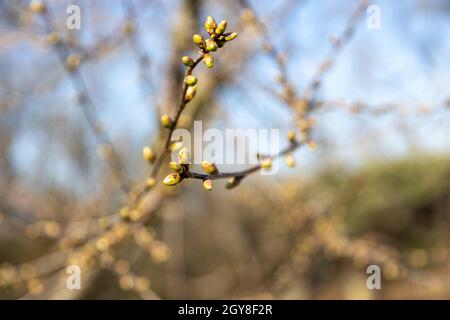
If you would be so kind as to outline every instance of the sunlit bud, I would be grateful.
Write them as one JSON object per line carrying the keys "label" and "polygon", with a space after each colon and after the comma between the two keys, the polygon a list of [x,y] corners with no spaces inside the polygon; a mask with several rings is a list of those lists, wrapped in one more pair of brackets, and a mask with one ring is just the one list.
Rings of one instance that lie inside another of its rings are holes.
{"label": "sunlit bud", "polygon": [[202,47],[204,45],[204,41],[202,36],[198,34],[194,34],[193,37],[193,42],[199,46],[200,47]]}
{"label": "sunlit bud", "polygon": [[261,163],[261,168],[266,170],[270,170],[272,166],[272,162],[270,158],[266,159],[264,159]]}
{"label": "sunlit bud", "polygon": [[286,154],[284,158],[285,161],[288,167],[292,168],[295,167],[296,163],[294,157],[290,154]]}
{"label": "sunlit bud", "polygon": [[164,178],[163,182],[165,185],[172,186],[176,185],[180,183],[182,179],[179,173],[173,173],[168,175]]}
{"label": "sunlit bud", "polygon": [[135,26],[134,26],[133,22],[129,21],[125,23],[123,27],[124,33],[128,34],[132,34],[135,30]]}
{"label": "sunlit bud", "polygon": [[227,25],[227,21],[225,20],[224,20],[220,22],[215,30],[215,33],[218,35],[222,35],[226,29]]}
{"label": "sunlit bud", "polygon": [[146,182],[147,187],[150,188],[156,185],[156,179],[152,177],[150,178],[148,178]]}
{"label": "sunlit bud", "polygon": [[49,33],[47,37],[47,41],[50,45],[54,45],[58,43],[60,39],[59,33],[54,31],[54,32]]}
{"label": "sunlit bud", "polygon": [[178,154],[178,160],[179,164],[188,164],[190,161],[190,154],[189,150],[185,147],[181,149]]}
{"label": "sunlit bud", "polygon": [[209,51],[217,51],[218,46],[216,42],[213,40],[208,39],[205,41],[206,45],[206,49]]}
{"label": "sunlit bud", "polygon": [[122,219],[128,219],[130,214],[130,211],[128,207],[124,207],[120,210],[119,214]]}
{"label": "sunlit bud", "polygon": [[190,67],[194,65],[194,62],[192,58],[188,56],[183,56],[182,59],[182,63],[186,66]]}
{"label": "sunlit bud", "polygon": [[147,146],[143,148],[142,151],[143,158],[151,163],[155,160],[155,155],[153,151],[150,147]]}
{"label": "sunlit bud", "polygon": [[197,79],[196,77],[192,75],[189,75],[185,77],[184,81],[186,85],[193,86],[197,83]]}
{"label": "sunlit bud", "polygon": [[201,165],[205,173],[212,174],[217,174],[218,172],[218,170],[215,164],[211,163],[207,161],[203,161],[202,160]]}
{"label": "sunlit bud", "polygon": [[169,144],[169,149],[172,153],[173,152],[180,150],[183,146],[182,142],[178,141],[174,141]]}
{"label": "sunlit bud", "polygon": [[214,19],[210,16],[208,16],[205,21],[205,22],[204,26],[206,31],[211,34],[212,32],[213,34],[215,27],[216,29],[216,23]]}
{"label": "sunlit bud", "polygon": [[29,5],[30,10],[35,13],[40,13],[44,11],[45,9],[45,5],[42,0],[32,0]]}
{"label": "sunlit bud", "polygon": [[290,142],[295,142],[296,140],[296,135],[294,131],[290,131],[287,133],[287,137]]}
{"label": "sunlit bud", "polygon": [[179,164],[180,163],[174,162],[173,161],[169,163],[169,167],[175,171],[179,173],[181,173],[183,171],[183,167]]}
{"label": "sunlit bud", "polygon": [[203,61],[205,65],[209,68],[212,68],[214,65],[214,58],[209,54],[205,54],[203,58]]}
{"label": "sunlit bud", "polygon": [[134,286],[134,278],[129,275],[124,275],[119,278],[119,285],[122,290],[126,291],[131,290]]}
{"label": "sunlit bud", "polygon": [[144,292],[148,290],[150,286],[150,281],[148,278],[142,277],[137,277],[139,278],[135,279],[135,286],[136,290],[140,292]]}
{"label": "sunlit bud", "polygon": [[203,181],[203,186],[207,191],[211,191],[212,189],[212,180],[208,179]]}
{"label": "sunlit bud", "polygon": [[225,34],[225,41],[228,41],[226,42],[234,40],[238,35],[236,32],[231,33]]}
{"label": "sunlit bud", "polygon": [[71,53],[66,59],[66,66],[68,70],[73,71],[78,68],[81,62],[81,55],[80,55],[76,53]]}
{"label": "sunlit bud", "polygon": [[227,181],[226,185],[226,189],[231,189],[235,187],[239,184],[240,180],[235,177],[230,177]]}
{"label": "sunlit bud", "polygon": [[316,149],[317,145],[315,141],[311,140],[310,141],[309,140],[307,144],[309,148],[309,149],[313,150]]}
{"label": "sunlit bud", "polygon": [[196,91],[196,86],[189,86],[186,91],[185,98],[186,101],[190,101],[195,97]]}
{"label": "sunlit bud", "polygon": [[165,128],[171,128],[173,124],[172,120],[171,119],[167,114],[163,114],[161,117],[160,122],[161,120],[161,125]]}

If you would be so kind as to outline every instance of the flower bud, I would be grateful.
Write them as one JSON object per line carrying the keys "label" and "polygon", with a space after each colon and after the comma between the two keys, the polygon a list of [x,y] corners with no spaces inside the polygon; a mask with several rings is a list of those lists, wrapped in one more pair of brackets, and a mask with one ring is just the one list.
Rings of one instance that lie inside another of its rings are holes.
{"label": "flower bud", "polygon": [[290,131],[287,133],[287,137],[290,142],[295,142],[296,140],[296,135],[294,131]]}
{"label": "flower bud", "polygon": [[166,176],[163,181],[163,184],[170,186],[173,186],[179,184],[182,180],[182,179],[179,173],[173,173]]}
{"label": "flower bud", "polygon": [[174,162],[173,161],[169,163],[169,167],[175,171],[179,173],[181,173],[183,171],[183,167],[179,164],[180,163]]}
{"label": "flower bud", "polygon": [[58,43],[60,39],[59,33],[54,31],[54,32],[49,33],[47,37],[47,41],[50,45],[54,45]]}
{"label": "flower bud", "polygon": [[203,186],[207,191],[211,191],[212,189],[212,180],[210,179],[205,180],[203,182]]}
{"label": "flower bud", "polygon": [[185,66],[192,67],[194,64],[194,62],[192,58],[188,56],[183,56],[182,58],[182,62]]}
{"label": "flower bud", "polygon": [[155,160],[155,155],[153,151],[150,147],[144,147],[142,150],[142,152],[143,158],[151,163]]}
{"label": "flower bud", "polygon": [[235,177],[230,177],[227,181],[225,188],[227,189],[231,189],[235,187],[240,184],[240,179],[239,179]]}
{"label": "flower bud", "polygon": [[262,169],[269,170],[270,170],[272,166],[272,162],[270,158],[267,158],[262,161],[260,165]]}
{"label": "flower bud", "polygon": [[315,141],[311,140],[307,142],[307,144],[310,150],[312,150],[316,149],[317,145]]}
{"label": "flower bud", "polygon": [[292,168],[295,167],[296,163],[294,157],[290,154],[286,154],[284,158],[285,161],[288,167]]}
{"label": "flower bud", "polygon": [[161,125],[165,128],[171,128],[173,125],[173,123],[171,119],[167,114],[163,114],[161,117],[160,122],[161,120]]}
{"label": "flower bud", "polygon": [[218,41],[216,42],[218,46],[218,48],[221,48],[225,45],[226,41]]}
{"label": "flower bud", "polygon": [[185,147],[181,149],[178,154],[178,160],[179,164],[189,164],[190,160],[190,154],[189,150]]}
{"label": "flower bud", "polygon": [[45,9],[45,5],[42,0],[32,0],[29,5],[30,10],[34,13],[42,13]]}
{"label": "flower bud", "polygon": [[185,77],[184,82],[186,85],[191,86],[195,86],[193,85],[197,84],[197,79],[196,77],[192,75],[189,75]]}
{"label": "flower bud", "polygon": [[198,34],[194,34],[193,37],[193,42],[199,46],[199,47],[203,47],[204,43],[203,37],[202,36]]}
{"label": "flower bud", "polygon": [[80,55],[76,53],[71,53],[66,59],[66,66],[69,71],[73,71],[77,69],[79,66],[81,62],[81,55]]}
{"label": "flower bud", "polygon": [[222,35],[226,29],[227,25],[227,21],[225,20],[224,20],[220,22],[215,30],[216,35]]}
{"label": "flower bud", "polygon": [[151,188],[156,185],[156,179],[152,177],[150,178],[148,178],[146,182],[147,187],[150,188]]}
{"label": "flower bud", "polygon": [[178,141],[174,141],[169,144],[169,149],[172,153],[173,152],[180,150],[183,146],[182,142]]}
{"label": "flower bud", "polygon": [[216,42],[214,40],[208,39],[205,41],[206,45],[206,49],[209,51],[217,51],[218,46]]}
{"label": "flower bud", "polygon": [[214,65],[214,58],[209,54],[205,54],[203,58],[203,61],[205,65],[209,68],[212,68]]}
{"label": "flower bud", "polygon": [[196,93],[196,86],[189,86],[186,91],[185,98],[186,101],[190,101],[195,97]]}
{"label": "flower bud", "polygon": [[201,165],[205,173],[210,174],[217,174],[218,172],[218,170],[215,164],[211,163],[207,161],[202,161]]}
{"label": "flower bud", "polygon": [[224,35],[225,37],[225,41],[228,41],[226,42],[231,41],[233,40],[239,35],[235,32],[231,33],[228,33]]}
{"label": "flower bud", "polygon": [[205,29],[209,34],[213,33],[216,27],[216,23],[214,19],[210,16],[208,16],[204,24]]}

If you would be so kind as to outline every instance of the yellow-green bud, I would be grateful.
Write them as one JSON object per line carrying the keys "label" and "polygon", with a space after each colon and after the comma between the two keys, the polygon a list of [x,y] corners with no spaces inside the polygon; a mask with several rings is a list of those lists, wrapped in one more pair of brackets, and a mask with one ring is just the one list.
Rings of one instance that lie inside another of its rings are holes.
{"label": "yellow-green bud", "polygon": [[269,170],[270,170],[272,166],[272,162],[270,158],[267,158],[262,161],[260,165],[262,169]]}
{"label": "yellow-green bud", "polygon": [[148,178],[146,182],[148,188],[150,188],[156,185],[156,179],[152,177],[150,178]]}
{"label": "yellow-green bud", "polygon": [[212,180],[208,179],[203,181],[203,186],[207,191],[211,191],[212,189]]}
{"label": "yellow-green bud", "polygon": [[207,161],[202,161],[201,165],[205,173],[210,174],[217,174],[218,172],[218,170],[215,164],[211,163]]}
{"label": "yellow-green bud", "polygon": [[206,43],[206,49],[209,51],[217,51],[218,46],[216,42],[214,40],[208,39],[207,39],[205,43]]}
{"label": "yellow-green bud", "polygon": [[205,25],[204,23],[205,29],[209,34],[213,33],[215,28],[216,28],[216,23],[214,19],[210,16],[208,16],[205,21]]}
{"label": "yellow-green bud", "polygon": [[218,35],[222,35],[226,29],[227,25],[227,21],[225,20],[224,20],[220,22],[215,30],[215,33]]}
{"label": "yellow-green bud", "polygon": [[295,142],[296,140],[296,135],[294,131],[290,131],[287,133],[287,137],[290,142]]}
{"label": "yellow-green bud", "polygon": [[183,167],[179,164],[180,163],[174,162],[173,161],[169,163],[170,168],[179,173],[181,173],[183,171]]}
{"label": "yellow-green bud", "polygon": [[205,65],[209,68],[212,68],[214,65],[214,58],[209,54],[205,54],[203,58],[203,61]]}
{"label": "yellow-green bud", "polygon": [[172,120],[171,119],[167,114],[163,114],[161,117],[160,122],[161,120],[161,125],[165,128],[171,128],[173,124]]}
{"label": "yellow-green bud", "polygon": [[196,86],[188,86],[187,91],[186,89],[185,99],[186,101],[190,101],[195,97],[196,93]]}
{"label": "yellow-green bud", "polygon": [[192,67],[194,64],[194,62],[192,58],[188,56],[183,56],[182,58],[182,62],[185,66]]}
{"label": "yellow-green bud", "polygon": [[178,154],[178,163],[181,164],[189,164],[190,160],[190,154],[189,150],[185,147],[181,149]]}
{"label": "yellow-green bud", "polygon": [[170,186],[173,186],[179,184],[182,180],[182,179],[179,173],[173,173],[166,176],[163,181],[163,184]]}
{"label": "yellow-green bud", "polygon": [[142,152],[143,158],[151,163],[155,160],[155,155],[153,151],[150,147],[144,147],[142,150]]}
{"label": "yellow-green bud", "polygon": [[172,153],[173,152],[180,150],[183,146],[182,142],[178,141],[174,141],[169,144],[169,149]]}
{"label": "yellow-green bud", "polygon": [[191,86],[195,86],[193,85],[197,84],[197,79],[196,77],[192,75],[189,75],[185,77],[184,81],[186,85]]}
{"label": "yellow-green bud", "polygon": [[235,177],[230,177],[227,181],[226,185],[226,189],[231,189],[235,187],[239,184],[240,180]]}
{"label": "yellow-green bud", "polygon": [[228,41],[226,42],[234,40],[238,35],[236,32],[231,33],[225,34],[225,41]]}
{"label": "yellow-green bud", "polygon": [[204,41],[202,36],[198,34],[194,34],[193,37],[193,42],[199,46],[200,47],[202,47],[204,45]]}
{"label": "yellow-green bud", "polygon": [[284,158],[285,161],[288,167],[292,168],[295,167],[296,163],[294,157],[290,154],[286,154]]}

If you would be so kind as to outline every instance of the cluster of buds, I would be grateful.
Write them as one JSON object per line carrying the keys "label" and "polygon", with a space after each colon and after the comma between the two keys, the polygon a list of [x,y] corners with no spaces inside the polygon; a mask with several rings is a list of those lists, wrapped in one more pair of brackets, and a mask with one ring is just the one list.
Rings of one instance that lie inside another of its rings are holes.
{"label": "cluster of buds", "polygon": [[190,154],[189,150],[184,146],[178,153],[178,157],[177,162],[173,161],[169,163],[170,168],[175,171],[167,176],[163,179],[163,184],[170,186],[173,186],[178,184],[182,181],[185,174],[188,170],[188,165],[190,161]]}
{"label": "cluster of buds", "polygon": [[[199,34],[193,34],[193,41],[200,49],[204,51],[203,60],[204,64],[209,68],[212,68],[214,65],[214,58],[210,53],[218,50],[218,48],[222,48],[226,43],[235,39],[239,35],[235,32],[224,33],[228,24],[226,20],[221,21],[218,25],[216,22],[210,15],[206,19],[204,26],[209,35],[209,39],[205,39]],[[193,61],[187,57],[183,57],[183,63],[188,66],[192,65]]]}

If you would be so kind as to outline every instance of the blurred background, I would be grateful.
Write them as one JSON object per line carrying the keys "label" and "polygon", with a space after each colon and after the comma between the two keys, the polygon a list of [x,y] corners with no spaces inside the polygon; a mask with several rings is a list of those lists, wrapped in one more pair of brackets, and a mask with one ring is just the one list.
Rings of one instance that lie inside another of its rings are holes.
{"label": "blurred background", "polygon": [[[280,1],[134,0],[112,1],[51,0],[47,1],[0,0],[0,299],[241,299],[450,299],[450,138],[450,0],[380,1]],[[152,166],[142,158],[142,147],[152,146],[157,153],[167,132],[160,129],[159,118],[162,113],[173,114],[180,94],[184,67],[179,59],[184,55],[196,56],[192,35],[203,31],[203,23],[207,15],[228,20],[228,28],[239,33],[238,38],[213,55],[217,62],[212,70],[201,64],[194,72],[199,82],[197,96],[181,116],[179,126],[190,128],[193,120],[202,120],[204,128],[279,128],[283,138],[290,129],[307,138],[309,146],[295,151],[296,168],[290,168],[280,158],[280,172],[273,176],[253,175],[245,178],[237,188],[227,191],[219,180],[208,193],[197,179],[171,188],[159,183],[170,170],[164,161],[156,185],[141,198],[137,197]],[[66,266],[75,264],[81,267],[81,291],[66,288]],[[368,265],[380,265],[382,277],[380,290],[369,290],[366,285]],[[80,7],[81,29],[69,30],[66,25],[68,5]],[[379,9],[380,28],[369,28],[373,13],[366,11],[370,4]],[[299,116],[299,110],[303,104],[310,106]]]}

